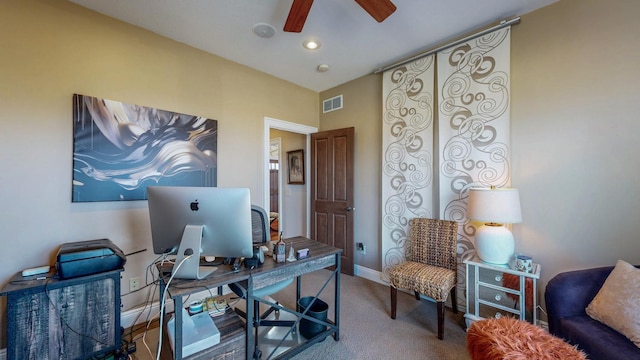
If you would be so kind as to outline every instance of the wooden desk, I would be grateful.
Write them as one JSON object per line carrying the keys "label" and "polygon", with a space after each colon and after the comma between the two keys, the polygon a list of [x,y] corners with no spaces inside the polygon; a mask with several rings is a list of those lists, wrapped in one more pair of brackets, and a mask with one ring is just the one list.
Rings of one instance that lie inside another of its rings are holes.
{"label": "wooden desk", "polygon": [[[292,278],[296,277],[296,303],[300,298],[301,276],[308,273],[329,267],[333,267],[333,273],[316,296],[334,279],[335,295],[334,304],[334,321],[322,322],[328,329],[308,341],[279,355],[277,359],[287,359],[316,343],[323,340],[326,336],[333,335],[335,340],[339,341],[340,291],[340,259],[342,250],[302,237],[285,239],[288,248],[291,244],[297,250],[305,248],[309,248],[309,257],[295,262],[275,263],[272,258],[266,258],[264,265],[252,270],[243,268],[240,272],[230,272],[228,267],[220,266],[216,272],[201,280],[184,280],[174,279],[167,290],[174,303],[174,309],[184,308],[183,296],[237,282],[247,280],[248,286],[246,305],[247,320],[253,318],[255,309],[252,300],[257,300],[261,302],[298,316],[298,321],[303,318],[313,321],[319,321],[305,314],[283,307],[264,299],[253,296],[255,290]],[[175,337],[174,359],[182,359],[182,315],[181,311],[175,311]],[[253,358],[255,342],[251,320],[249,320],[245,328],[246,334],[246,356],[248,360]],[[164,283],[169,277],[161,277],[161,287],[164,293]]]}

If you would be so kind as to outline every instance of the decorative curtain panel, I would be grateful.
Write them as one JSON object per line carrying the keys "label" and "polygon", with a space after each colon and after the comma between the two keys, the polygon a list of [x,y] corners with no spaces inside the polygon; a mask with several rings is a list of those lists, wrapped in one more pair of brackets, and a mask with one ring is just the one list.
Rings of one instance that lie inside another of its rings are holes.
{"label": "decorative curtain panel", "polygon": [[[466,259],[474,248],[474,236],[476,229],[466,216],[468,189],[472,187],[506,186],[510,179],[510,94],[509,87],[510,65],[510,28],[507,27],[439,52],[437,58],[439,105],[438,123],[439,161],[439,185],[440,218],[458,221],[460,225],[458,244],[458,289],[464,289],[465,277],[465,267],[462,260]],[[460,302],[464,302],[464,291],[458,291]]]}
{"label": "decorative curtain panel", "polygon": [[[440,51],[437,55],[438,103],[437,114],[433,112],[433,55],[387,71],[383,75],[383,160],[382,193],[382,266],[384,279],[388,281],[387,268],[404,259],[404,245],[408,232],[408,220],[420,216],[454,220],[460,224],[458,235],[458,303],[464,309],[466,304],[465,295],[465,268],[463,262],[475,248],[474,243],[475,226],[469,221],[466,212],[469,187],[508,186],[510,179],[510,94],[509,87],[510,65],[510,27],[506,27]],[[438,146],[438,168],[434,171],[432,154]],[[438,118],[437,135],[431,121]],[[438,179],[438,189],[433,186],[433,177]],[[433,203],[439,206],[434,211]],[[437,145],[433,142],[436,135]]]}
{"label": "decorative curtain panel", "polygon": [[384,280],[388,281],[387,268],[404,260],[404,247],[408,234],[408,222],[413,217],[433,217],[433,167],[434,71],[434,58],[433,54],[383,73],[383,102],[382,170],[382,267]]}

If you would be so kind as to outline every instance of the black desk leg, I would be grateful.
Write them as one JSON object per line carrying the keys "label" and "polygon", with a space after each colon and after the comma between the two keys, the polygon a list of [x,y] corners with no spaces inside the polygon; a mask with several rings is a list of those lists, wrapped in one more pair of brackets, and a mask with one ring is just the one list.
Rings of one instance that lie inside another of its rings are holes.
{"label": "black desk leg", "polygon": [[254,309],[253,290],[253,280],[251,276],[247,280],[247,290],[245,302],[246,302],[246,350],[246,360],[255,359],[255,345],[254,332],[253,330],[255,325],[254,323],[254,311],[258,311],[258,309]]}
{"label": "black desk leg", "polygon": [[301,294],[301,276],[299,276],[297,277],[296,290],[296,312],[301,312],[300,309],[298,302],[299,302]]}
{"label": "black desk leg", "polygon": [[[175,318],[174,327],[174,335],[175,339],[174,344],[174,359],[178,360],[182,359],[183,337],[183,333],[182,329],[183,323],[183,312],[182,314],[183,303],[182,296],[174,298],[174,314]],[[163,336],[160,333],[159,336]]]}

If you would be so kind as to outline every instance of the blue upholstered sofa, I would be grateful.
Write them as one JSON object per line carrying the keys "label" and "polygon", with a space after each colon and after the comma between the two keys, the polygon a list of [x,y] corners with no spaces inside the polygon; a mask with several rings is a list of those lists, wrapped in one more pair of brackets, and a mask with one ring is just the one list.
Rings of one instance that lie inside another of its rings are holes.
{"label": "blue upholstered sofa", "polygon": [[630,359],[640,359],[640,349],[635,344],[622,334],[611,328],[593,319],[584,310],[597,294],[614,267],[610,266],[560,273],[549,281],[545,290],[545,298],[550,332],[583,350],[591,360]]}

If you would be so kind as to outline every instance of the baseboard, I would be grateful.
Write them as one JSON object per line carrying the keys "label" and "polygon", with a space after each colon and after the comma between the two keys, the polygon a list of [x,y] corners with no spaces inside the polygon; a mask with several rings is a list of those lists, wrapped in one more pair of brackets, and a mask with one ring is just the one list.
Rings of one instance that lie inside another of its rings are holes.
{"label": "baseboard", "polygon": [[[138,324],[143,323],[149,319],[158,318],[160,311],[160,303],[156,301],[149,306],[143,307],[139,307],[128,310],[121,313],[121,327],[126,329],[134,325]],[[173,312],[173,304],[171,301],[167,301],[165,305],[167,309],[167,311],[170,307]]]}
{"label": "baseboard", "polygon": [[378,271],[358,265],[355,265],[355,269],[354,272],[355,276],[361,277],[381,284],[387,286],[388,286],[388,282],[385,282],[382,278],[382,272]]}

